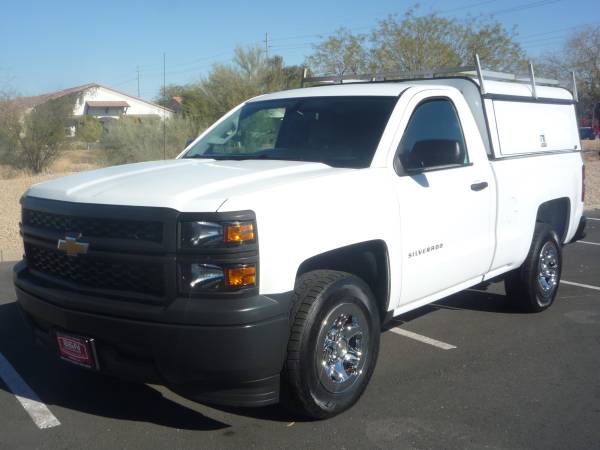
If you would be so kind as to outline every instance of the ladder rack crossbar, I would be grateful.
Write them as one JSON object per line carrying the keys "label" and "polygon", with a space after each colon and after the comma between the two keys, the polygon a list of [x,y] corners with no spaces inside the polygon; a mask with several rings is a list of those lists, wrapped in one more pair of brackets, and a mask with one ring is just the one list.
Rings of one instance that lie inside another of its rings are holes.
{"label": "ladder rack crossbar", "polygon": [[[543,85],[550,86],[560,86],[561,84],[557,79],[541,78],[535,77],[533,70],[533,66],[529,64],[529,73],[526,75],[519,75],[505,72],[482,69],[478,55],[475,55],[475,65],[469,65],[445,68],[437,68],[423,71],[405,72],[385,72],[366,74],[353,74],[343,75],[307,77],[307,71],[305,68],[302,79],[302,86],[309,84],[337,84],[357,82],[398,81],[421,79],[433,79],[442,76],[448,76],[452,75],[469,77],[478,80],[481,93],[485,94],[486,90],[485,81],[508,81],[518,83],[524,83],[530,85],[532,89],[532,96],[537,97],[537,86]],[[573,75],[572,84],[571,88],[574,95],[575,101],[577,101],[577,93]]]}

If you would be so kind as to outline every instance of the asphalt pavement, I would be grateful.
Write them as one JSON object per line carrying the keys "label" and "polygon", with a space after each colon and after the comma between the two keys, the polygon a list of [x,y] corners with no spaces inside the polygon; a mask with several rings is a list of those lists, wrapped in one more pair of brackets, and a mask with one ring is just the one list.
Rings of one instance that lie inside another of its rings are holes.
{"label": "asphalt pavement", "polygon": [[[12,263],[0,264],[0,353],[32,393],[18,397],[6,379],[0,378],[0,449],[89,449],[280,448],[511,449],[598,449],[600,445],[600,244],[600,213],[592,210],[585,243],[575,243],[564,248],[563,280],[554,307],[540,314],[523,314],[512,307],[505,297],[502,283],[470,289],[400,317],[394,325],[400,332],[384,332],[378,365],[364,396],[354,408],[331,420],[316,422],[296,422],[279,406],[256,409],[231,409],[215,408],[186,400],[162,387],[125,382],[74,368],[34,345],[14,302],[10,270]],[[44,407],[57,421],[47,428],[39,427],[22,404]]]}

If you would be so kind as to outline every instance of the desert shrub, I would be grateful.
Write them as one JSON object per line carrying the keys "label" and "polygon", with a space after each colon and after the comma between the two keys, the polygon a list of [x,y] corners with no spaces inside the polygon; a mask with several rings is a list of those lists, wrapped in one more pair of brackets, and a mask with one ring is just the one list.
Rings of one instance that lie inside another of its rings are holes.
{"label": "desert shrub", "polygon": [[18,141],[16,131],[20,130],[19,115],[19,111],[10,95],[0,92],[0,164],[16,166],[16,161]]}
{"label": "desert shrub", "polygon": [[162,159],[165,155],[167,159],[174,157],[182,151],[188,141],[196,137],[199,132],[190,120],[178,116],[166,120],[166,155],[163,154],[163,124],[161,119],[157,117],[143,119],[127,117],[112,121],[105,125],[105,131],[100,141],[104,148],[104,153],[107,163],[112,165]]}
{"label": "desert shrub", "polygon": [[76,138],[86,143],[88,150],[91,144],[99,141],[103,133],[103,127],[101,122],[97,118],[85,115],[80,119],[76,123]]}
{"label": "desert shrub", "polygon": [[56,99],[52,99],[35,106],[29,110],[20,107],[18,102],[11,99],[0,100],[0,156],[2,162],[35,174],[45,171],[54,160],[59,156],[62,146],[67,139],[67,131],[72,123],[72,111],[76,95],[69,95]]}

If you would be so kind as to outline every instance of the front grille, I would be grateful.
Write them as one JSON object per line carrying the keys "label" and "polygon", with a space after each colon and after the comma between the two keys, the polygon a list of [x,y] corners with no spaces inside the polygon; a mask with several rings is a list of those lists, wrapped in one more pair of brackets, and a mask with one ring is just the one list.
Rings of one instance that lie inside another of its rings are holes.
{"label": "front grille", "polygon": [[29,268],[59,280],[72,283],[85,288],[134,292],[158,296],[163,296],[165,290],[163,268],[160,263],[142,262],[121,262],[89,255],[81,255],[72,257],[56,250],[30,244],[25,244],[25,252]]}
{"label": "front grille", "polygon": [[143,241],[161,243],[163,236],[163,224],[159,222],[116,219],[81,217],[64,215],[28,209],[23,209],[23,225],[50,230],[62,233],[75,232],[80,233],[85,237],[121,239]]}

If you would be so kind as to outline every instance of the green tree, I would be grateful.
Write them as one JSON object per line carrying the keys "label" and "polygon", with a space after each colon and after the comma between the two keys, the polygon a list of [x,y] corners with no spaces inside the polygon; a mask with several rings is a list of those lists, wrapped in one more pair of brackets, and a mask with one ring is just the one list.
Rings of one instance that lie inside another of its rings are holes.
{"label": "green tree", "polygon": [[103,129],[102,124],[97,118],[85,115],[78,122],[76,126],[76,135],[79,139],[87,144],[88,150],[90,144],[94,143],[99,141],[102,135]]}
{"label": "green tree", "polygon": [[[164,143],[162,121],[157,117],[151,117],[142,119],[123,116],[122,118],[109,122],[106,126],[106,132],[102,135],[101,142],[105,150],[105,156],[107,163],[112,165],[163,159]],[[166,158],[172,158],[178,155],[184,148],[189,139],[195,138],[199,132],[196,126],[190,119],[179,116],[175,116],[166,120]]]}
{"label": "green tree", "polygon": [[[59,155],[62,145],[67,137],[67,128],[72,125],[72,114],[77,95],[73,94],[50,100],[36,106],[28,112],[20,110],[10,118],[6,129],[7,139],[15,146],[11,158],[13,164],[37,174],[45,170],[54,159]],[[18,105],[18,101],[12,103]]]}
{"label": "green tree", "polygon": [[544,73],[565,82],[569,82],[570,71],[574,71],[576,75],[579,98],[579,109],[581,113],[587,113],[596,103],[600,102],[600,24],[583,28],[573,33],[568,37],[563,49],[557,52],[544,55],[539,62]]}
{"label": "green tree", "polygon": [[365,46],[367,36],[363,34],[354,34],[346,28],[343,27],[336,30],[333,35],[322,41],[313,45],[313,54],[307,58],[307,63],[315,72],[341,76],[346,75],[357,75],[366,73],[369,68],[369,54]]}
{"label": "green tree", "polygon": [[159,95],[154,101],[161,106],[168,107],[170,103],[172,98],[176,96],[183,96],[183,95],[187,88],[186,86],[172,84],[166,86],[164,90],[161,88]]}
{"label": "green tree", "polygon": [[304,67],[296,65],[286,66],[282,57],[277,55],[275,55],[267,60],[266,67],[262,74],[262,91],[266,93],[280,90],[297,88],[301,87],[301,83]]}
{"label": "green tree", "polygon": [[482,19],[472,18],[466,21],[463,26],[459,26],[457,32],[458,41],[455,50],[459,57],[461,64],[472,64],[474,55],[478,54],[484,66],[497,70],[510,71],[519,73],[524,70],[526,63],[526,55],[520,44],[516,41],[517,37],[516,28],[508,30],[503,27],[501,23],[494,20],[487,21]]}
{"label": "green tree", "polygon": [[523,67],[525,56],[523,50],[517,42],[515,30],[506,30],[496,19],[470,18],[462,20],[440,16],[434,13],[419,15],[416,7],[408,9],[403,15],[391,15],[377,23],[368,38],[361,34],[353,34],[346,29],[340,29],[333,35],[314,46],[314,53],[307,58],[308,65],[317,73],[332,75],[341,75],[367,73],[395,73],[424,71],[442,67],[452,67],[472,64],[475,52],[479,54],[484,66],[500,70],[517,70]]}
{"label": "green tree", "polygon": [[267,59],[263,51],[258,45],[244,48],[239,47],[235,50],[232,64],[218,64],[213,67],[207,76],[196,83],[176,88],[172,86],[172,91],[178,93],[183,99],[183,114],[190,119],[201,129],[211,124],[232,108],[250,98],[258,95],[279,90],[300,87],[303,68],[299,66],[286,66],[279,55]]}
{"label": "green tree", "polygon": [[16,104],[13,96],[6,92],[0,92],[0,163],[14,165],[16,164],[16,149],[18,145],[17,133],[20,128],[19,117],[20,119],[20,111]]}
{"label": "green tree", "polygon": [[371,64],[379,72],[411,72],[431,69],[443,66],[449,67],[460,65],[460,58],[454,48],[458,29],[453,20],[432,14],[424,16],[417,16],[414,9],[410,9],[402,16],[390,15],[385,19],[381,20],[371,34]]}

